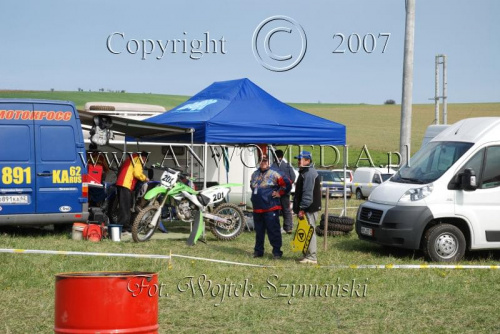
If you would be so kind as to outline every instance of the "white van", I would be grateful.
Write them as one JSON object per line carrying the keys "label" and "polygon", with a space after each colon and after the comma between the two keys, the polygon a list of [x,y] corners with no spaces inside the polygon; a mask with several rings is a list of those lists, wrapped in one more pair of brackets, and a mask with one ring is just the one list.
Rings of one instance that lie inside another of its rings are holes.
{"label": "white van", "polygon": [[360,239],[397,247],[412,249],[422,249],[429,260],[446,262],[459,261],[467,250],[500,248],[500,118],[491,118],[473,118],[460,121],[441,132],[410,159],[410,166],[403,167],[387,182],[378,187],[371,195],[368,201],[358,208],[356,230]]}
{"label": "white van", "polygon": [[422,145],[421,146],[425,145],[440,133],[444,130],[448,128],[450,125],[431,125],[427,127],[427,128],[422,141]]}
{"label": "white van", "polygon": [[387,168],[365,167],[360,167],[355,170],[352,182],[351,190],[355,193],[357,199],[363,199],[367,197],[371,194],[374,189],[387,180],[397,172]]}

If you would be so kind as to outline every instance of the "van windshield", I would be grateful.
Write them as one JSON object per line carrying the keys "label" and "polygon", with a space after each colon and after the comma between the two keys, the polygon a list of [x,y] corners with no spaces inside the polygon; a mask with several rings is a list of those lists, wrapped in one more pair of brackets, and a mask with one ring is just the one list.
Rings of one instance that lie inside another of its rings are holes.
{"label": "van windshield", "polygon": [[387,181],[389,178],[393,176],[393,174],[382,174],[381,173],[383,182]]}
{"label": "van windshield", "polygon": [[410,160],[410,167],[403,167],[391,178],[391,182],[424,184],[431,183],[439,178],[466,152],[473,146],[473,143],[459,142],[431,142],[421,148]]}
{"label": "van windshield", "polygon": [[338,175],[333,172],[329,171],[318,171],[318,174],[321,176],[322,180],[322,181],[335,182],[339,182],[343,181],[341,179]]}

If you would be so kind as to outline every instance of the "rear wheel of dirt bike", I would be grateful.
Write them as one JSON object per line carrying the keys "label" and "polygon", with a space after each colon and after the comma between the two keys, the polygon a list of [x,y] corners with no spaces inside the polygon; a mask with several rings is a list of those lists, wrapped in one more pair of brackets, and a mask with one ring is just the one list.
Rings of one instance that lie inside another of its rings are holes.
{"label": "rear wheel of dirt bike", "polygon": [[159,209],[159,205],[155,203],[155,204],[146,208],[138,213],[132,225],[132,237],[135,242],[144,242],[149,240],[155,232],[159,225],[159,223],[155,226],[151,226],[151,222],[154,215]]}
{"label": "rear wheel of dirt bike", "polygon": [[233,204],[229,203],[225,203],[220,205],[215,208],[212,214],[219,216],[228,220],[228,223],[215,222],[211,222],[210,228],[215,237],[220,240],[227,241],[232,240],[239,236],[244,230],[245,226],[245,220],[244,215],[241,209],[237,206]]}

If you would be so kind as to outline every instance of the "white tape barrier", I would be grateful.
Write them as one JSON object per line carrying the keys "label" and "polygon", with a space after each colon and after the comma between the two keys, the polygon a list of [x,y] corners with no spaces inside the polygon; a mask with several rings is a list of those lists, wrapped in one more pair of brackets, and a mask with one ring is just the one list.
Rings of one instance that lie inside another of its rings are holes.
{"label": "white tape barrier", "polygon": [[320,266],[321,268],[344,269],[492,269],[496,270],[500,269],[500,265],[432,265],[428,264],[414,265],[402,265],[389,264],[385,265],[340,265],[324,266]]}
{"label": "white tape barrier", "polygon": [[[11,249],[0,249],[0,253],[34,254],[67,255],[94,256],[121,257],[144,258],[161,259],[165,259],[169,260],[175,257],[196,260],[234,265],[264,268],[287,268],[285,265],[263,265],[244,263],[229,261],[205,258],[181,255],[177,254],[164,255],[148,254],[135,254],[113,253],[99,253],[87,252],[65,251],[37,250]],[[306,266],[309,267],[331,269],[483,269],[498,270],[500,269],[500,265],[444,265],[432,264],[406,265],[386,264],[388,265],[322,265]],[[290,266],[289,268],[296,268],[296,266]],[[284,262],[279,262],[284,264]]]}
{"label": "white tape barrier", "polygon": [[92,256],[119,257],[145,258],[164,259],[168,259],[172,258],[168,255],[141,254],[112,253],[101,253],[89,252],[67,251],[38,250],[11,249],[0,249],[0,253],[7,253],[30,254],[39,254],[62,255],[69,255]]}
{"label": "white tape barrier", "polygon": [[175,254],[171,254],[172,257],[184,258],[189,259],[196,260],[213,262],[220,263],[236,265],[243,266],[258,267],[262,268],[279,267],[277,266],[262,265],[254,264],[243,263],[228,261],[220,260],[204,258],[188,256]]}

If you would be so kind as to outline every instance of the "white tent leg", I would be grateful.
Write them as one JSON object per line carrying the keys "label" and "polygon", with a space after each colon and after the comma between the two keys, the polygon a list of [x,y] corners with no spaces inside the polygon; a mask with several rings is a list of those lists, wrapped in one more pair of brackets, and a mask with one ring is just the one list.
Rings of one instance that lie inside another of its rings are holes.
{"label": "white tent leg", "polygon": [[[347,171],[346,173],[347,157],[347,147],[348,146],[344,145],[344,152],[343,156],[344,164],[343,170],[344,168],[344,206],[343,211],[341,216],[346,216],[347,211],[347,195],[346,197],[347,191],[346,192],[347,182],[346,177]],[[352,189],[351,191],[351,197],[352,195]]]}

